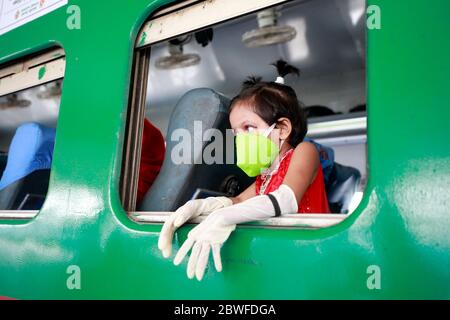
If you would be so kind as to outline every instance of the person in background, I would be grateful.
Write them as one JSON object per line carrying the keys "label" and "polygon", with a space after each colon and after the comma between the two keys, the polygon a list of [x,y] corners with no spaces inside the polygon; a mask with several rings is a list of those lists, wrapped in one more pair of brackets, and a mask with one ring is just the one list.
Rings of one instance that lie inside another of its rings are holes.
{"label": "person in background", "polygon": [[330,181],[330,177],[332,169],[333,169],[334,161],[334,150],[330,147],[320,144],[313,140],[309,138],[304,138],[304,141],[310,142],[314,144],[319,154],[319,158],[323,172],[324,180],[325,185],[327,186]]}
{"label": "person in background", "polygon": [[159,129],[152,125],[150,121],[145,118],[143,132],[141,156],[138,182],[137,207],[140,204],[148,190],[149,190],[160,171],[164,159],[165,151],[165,143],[164,138]]}
{"label": "person in background", "polygon": [[10,145],[6,165],[0,180],[0,190],[2,190],[16,181],[25,177],[38,170],[50,169],[53,156],[53,151],[55,140],[56,129],[34,122],[28,122],[22,124],[17,128]]}

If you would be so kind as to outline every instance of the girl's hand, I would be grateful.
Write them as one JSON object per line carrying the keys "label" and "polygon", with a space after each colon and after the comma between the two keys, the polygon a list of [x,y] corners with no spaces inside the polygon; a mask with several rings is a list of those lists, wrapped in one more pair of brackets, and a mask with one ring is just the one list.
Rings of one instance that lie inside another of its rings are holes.
{"label": "girl's hand", "polygon": [[187,275],[189,279],[192,279],[195,275],[199,281],[202,280],[209,258],[210,252],[212,251],[213,258],[215,267],[218,272],[221,272],[222,268],[220,253],[221,245],[226,241],[233,230],[235,229],[236,225],[227,221],[226,216],[226,209],[225,212],[220,210],[212,213],[202,222],[189,232],[188,237],[179,250],[174,260],[174,265],[179,265],[183,260],[187,253],[192,249],[187,268]]}
{"label": "girl's hand", "polygon": [[208,214],[217,209],[232,205],[232,200],[226,197],[208,197],[210,198],[191,200],[184,205],[176,210],[166,221],[162,227],[158,243],[158,247],[162,252],[163,256],[167,258],[171,255],[172,249],[172,242],[175,231],[181,226],[188,221],[203,214]]}
{"label": "girl's hand", "polygon": [[[219,273],[222,269],[220,253],[221,246],[235,229],[237,224],[253,221],[264,220],[273,217],[277,215],[293,213],[297,211],[298,207],[294,192],[288,185],[281,185],[277,190],[271,193],[272,199],[266,195],[256,196],[247,200],[234,205],[219,209],[213,212],[202,222],[188,233],[188,237],[179,250],[174,260],[174,265],[179,265],[190,250],[192,249],[187,268],[187,275],[191,280],[195,275],[200,282],[203,277],[209,258],[210,251],[212,251],[213,258],[216,269]],[[275,207],[274,202],[277,204]]]}

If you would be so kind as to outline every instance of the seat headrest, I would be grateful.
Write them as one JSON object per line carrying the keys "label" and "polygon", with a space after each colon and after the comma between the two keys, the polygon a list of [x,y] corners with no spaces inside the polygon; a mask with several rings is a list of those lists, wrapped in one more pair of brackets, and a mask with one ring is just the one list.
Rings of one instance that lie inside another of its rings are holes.
{"label": "seat headrest", "polygon": [[197,88],[189,91],[180,98],[171,115],[167,135],[170,139],[170,134],[175,130],[181,128],[194,132],[194,121],[202,121],[207,126],[213,126],[217,118],[217,113],[223,113],[228,114],[229,110],[228,109],[230,103],[229,99],[217,92],[209,88]]}
{"label": "seat headrest", "polygon": [[0,180],[0,190],[4,189],[5,187],[37,170],[46,169],[50,169],[51,165],[55,138],[56,129],[46,127],[37,123],[25,123],[18,127],[13,138],[9,149],[8,158],[5,170]]}
{"label": "seat headrest", "polygon": [[[162,167],[158,176],[144,198],[140,206],[140,210],[149,211],[169,211],[174,210],[191,198],[195,191],[199,188],[218,191],[217,184],[221,184],[225,177],[233,173],[232,169],[240,170],[239,168],[225,165],[207,165],[202,157],[204,149],[209,142],[202,141],[204,133],[210,129],[217,129],[224,133],[226,129],[230,127],[228,119],[228,109],[230,102],[228,98],[208,88],[197,88],[189,91],[180,98],[171,115],[166,137],[166,151]],[[186,143],[192,147],[182,151],[183,159],[186,151],[188,162],[175,163],[172,156],[180,154],[180,142]],[[186,137],[181,137],[181,133],[187,133]],[[225,159],[225,147],[222,155]],[[198,142],[199,147],[195,147]]]}
{"label": "seat headrest", "polygon": [[[183,134],[182,132],[189,133],[193,140],[202,141],[202,135],[209,129],[218,128],[226,122],[228,123],[228,116],[230,100],[221,94],[209,88],[197,88],[189,91],[182,96],[175,107],[171,115],[166,137],[166,155],[164,161],[165,164],[171,160],[172,151],[175,146],[179,145],[181,138],[177,135],[173,136],[174,132],[181,129],[178,133]],[[204,143],[202,148],[196,148],[192,145],[190,158],[194,164],[201,160]]]}

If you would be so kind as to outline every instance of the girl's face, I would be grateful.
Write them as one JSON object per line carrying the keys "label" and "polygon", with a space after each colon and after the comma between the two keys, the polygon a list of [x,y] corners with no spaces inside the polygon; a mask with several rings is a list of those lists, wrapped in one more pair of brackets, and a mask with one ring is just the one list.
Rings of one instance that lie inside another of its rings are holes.
{"label": "girl's face", "polygon": [[[259,115],[254,112],[252,106],[243,102],[236,102],[230,114],[230,123],[234,133],[235,134],[252,132],[263,133],[273,124],[269,124],[262,119]],[[292,130],[292,126],[290,120],[285,118],[278,119],[276,127],[271,131],[268,137],[276,144],[278,145],[281,140],[286,140],[289,136]]]}
{"label": "girl's face", "polygon": [[268,129],[270,125],[265,122],[259,115],[254,112],[252,107],[244,103],[237,102],[234,106],[230,114],[230,123],[234,133],[236,134],[241,133],[254,132],[258,132],[262,133],[264,130]]}

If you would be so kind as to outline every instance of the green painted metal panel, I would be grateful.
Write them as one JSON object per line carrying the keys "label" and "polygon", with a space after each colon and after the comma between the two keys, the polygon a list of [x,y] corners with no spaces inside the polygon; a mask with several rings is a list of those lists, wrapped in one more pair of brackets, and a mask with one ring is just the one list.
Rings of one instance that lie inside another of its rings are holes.
{"label": "green painted metal panel", "polygon": [[[134,42],[138,31],[151,12],[168,1],[135,0],[124,5],[119,2],[78,0],[69,2],[81,8],[81,30],[66,29],[66,6],[0,37],[0,63],[56,45],[62,46],[66,53],[66,68],[49,193],[44,206],[36,218],[28,222],[0,221],[0,295],[18,298],[182,298],[273,298],[277,299],[342,298],[450,298],[450,147],[449,143],[450,95],[448,76],[450,72],[450,49],[448,15],[450,2],[446,0],[369,1],[382,9],[382,29],[368,31],[368,134],[369,182],[359,208],[341,224],[321,230],[266,229],[241,226],[237,229],[223,248],[224,272],[208,271],[202,282],[186,279],[185,265],[176,268],[170,260],[163,259],[156,245],[161,225],[139,225],[129,220],[120,204],[118,191]],[[81,290],[68,290],[66,270],[72,264],[81,268]],[[381,290],[369,290],[367,268],[375,264],[381,269]],[[177,235],[176,247],[180,246],[191,226],[181,228]]]}

